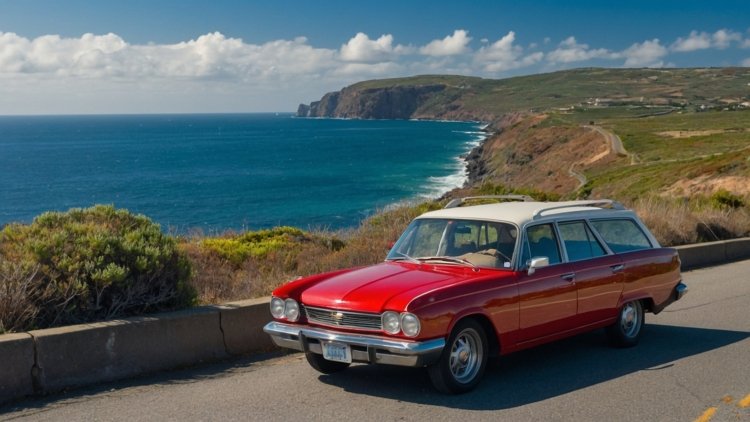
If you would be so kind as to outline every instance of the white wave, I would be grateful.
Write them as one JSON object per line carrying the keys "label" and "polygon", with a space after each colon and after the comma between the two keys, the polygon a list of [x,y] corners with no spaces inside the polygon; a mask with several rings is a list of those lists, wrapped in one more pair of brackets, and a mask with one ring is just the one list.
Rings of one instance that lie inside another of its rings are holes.
{"label": "white wave", "polygon": [[468,161],[465,159],[472,150],[482,144],[482,142],[488,138],[490,134],[486,132],[474,131],[453,131],[455,132],[476,135],[473,139],[464,142],[465,150],[459,157],[455,157],[454,162],[450,167],[453,172],[445,176],[432,176],[428,178],[427,183],[423,188],[424,192],[417,196],[424,199],[434,199],[440,197],[454,189],[462,187],[468,180]]}

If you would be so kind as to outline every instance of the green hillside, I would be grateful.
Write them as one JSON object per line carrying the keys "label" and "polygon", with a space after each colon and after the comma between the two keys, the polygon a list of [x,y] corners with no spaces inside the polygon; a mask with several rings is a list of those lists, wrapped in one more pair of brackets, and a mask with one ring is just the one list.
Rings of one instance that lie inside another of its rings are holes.
{"label": "green hillside", "polygon": [[[467,108],[500,114],[526,110],[542,111],[557,107],[570,107],[598,99],[617,105],[714,106],[723,105],[722,100],[741,102],[750,99],[750,68],[655,69],[611,69],[586,68],[497,80],[460,76],[430,75],[369,81],[352,85],[351,89],[379,89],[388,87],[441,84],[448,86],[443,95],[460,102]],[[434,107],[445,106],[436,101]]]}

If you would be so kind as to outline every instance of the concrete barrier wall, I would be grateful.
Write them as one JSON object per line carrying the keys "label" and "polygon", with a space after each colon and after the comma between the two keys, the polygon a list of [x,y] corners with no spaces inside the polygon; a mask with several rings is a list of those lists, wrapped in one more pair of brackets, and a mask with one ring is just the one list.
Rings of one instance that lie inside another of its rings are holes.
{"label": "concrete barrier wall", "polygon": [[[208,306],[182,311],[127,319],[33,331],[26,333],[0,335],[0,404],[36,393],[50,393],[67,388],[126,378],[137,375],[223,359],[229,356],[250,354],[273,350],[275,347],[261,328],[271,319],[268,307],[269,297],[218,305]],[[750,259],[750,238],[677,247],[684,269],[698,268],[743,259]]]}
{"label": "concrete barrier wall", "polygon": [[32,370],[35,361],[34,344],[31,335],[24,333],[10,334],[0,335],[0,404],[4,401],[29,395],[33,393],[32,376]]}
{"label": "concrete barrier wall", "polygon": [[750,238],[743,238],[730,240],[680,246],[676,248],[680,256],[683,270],[699,268],[729,262],[750,258]]}
{"label": "concrete barrier wall", "polygon": [[36,344],[37,356],[34,384],[42,391],[57,391],[65,388],[131,377],[135,375],[225,358],[227,354],[221,332],[219,311],[211,308],[199,308],[186,311],[164,314],[153,317],[144,317],[32,331],[30,333]]}

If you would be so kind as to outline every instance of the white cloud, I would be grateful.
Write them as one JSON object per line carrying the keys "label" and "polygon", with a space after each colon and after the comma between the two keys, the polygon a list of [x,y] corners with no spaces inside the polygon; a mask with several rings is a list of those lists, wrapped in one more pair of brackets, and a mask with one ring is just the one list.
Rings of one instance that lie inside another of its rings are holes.
{"label": "white cloud", "polygon": [[17,74],[31,75],[38,74],[53,74],[58,76],[139,78],[232,78],[243,79],[268,76],[276,74],[295,75],[331,68],[335,54],[334,50],[314,48],[308,44],[304,36],[293,40],[277,40],[262,44],[246,44],[241,39],[225,37],[222,33],[215,32],[201,36],[194,40],[175,44],[147,45],[130,45],[113,33],[101,36],[86,34],[79,38],[62,38],[56,35],[47,35],[31,40],[12,34],[0,34],[0,75]]}
{"label": "white cloud", "polygon": [[540,52],[525,55],[522,47],[514,44],[515,40],[515,31],[510,31],[500,39],[489,45],[481,47],[474,56],[474,60],[484,71],[492,73],[525,67],[532,65],[542,60],[544,53]]}
{"label": "white cloud", "polygon": [[677,52],[689,52],[693,51],[713,48],[718,49],[725,49],[729,47],[731,42],[738,42],[742,41],[742,34],[726,29],[721,29],[712,34],[703,31],[699,32],[694,30],[690,32],[689,36],[685,38],[679,37],[670,47],[671,50]]}
{"label": "white cloud", "polygon": [[722,29],[715,32],[712,37],[715,48],[724,49],[728,48],[731,42],[738,42],[742,41],[742,35],[739,33],[725,29]]}
{"label": "white cloud", "polygon": [[455,31],[452,35],[447,36],[441,40],[434,40],[424,46],[419,50],[421,54],[429,56],[449,56],[462,54],[469,51],[468,45],[472,38],[468,36],[468,31],[460,29]]}
{"label": "white cloud", "polygon": [[[591,47],[572,36],[555,45],[546,37],[537,43],[519,45],[516,32],[511,31],[496,40],[482,38],[474,51],[470,47],[472,40],[467,30],[457,29],[445,38],[434,40],[420,47],[397,44],[393,35],[385,34],[373,39],[361,31],[336,48],[316,48],[304,37],[252,43],[217,32],[205,34],[191,40],[168,44],[131,44],[116,34],[85,34],[79,37],[52,35],[29,38],[13,33],[0,33],[0,114],[79,112],[157,112],[290,110],[299,102],[318,98],[320,94],[366,79],[440,73],[493,77],[559,69],[571,63],[583,65],[593,59],[622,60],[627,67],[659,67],[671,64],[669,53],[705,49],[733,49],[750,48],[750,39],[726,28],[713,32],[694,32],[666,46],[656,39],[636,43],[621,51]],[[729,62],[750,66],[750,59],[744,60],[736,55]]]}
{"label": "white cloud", "polygon": [[665,63],[659,59],[664,57],[668,52],[667,48],[661,45],[658,39],[644,41],[643,43],[635,43],[618,55],[626,58],[624,65],[626,67],[663,67]]}
{"label": "white cloud", "polygon": [[601,48],[599,49],[590,49],[587,44],[579,44],[573,36],[571,36],[560,43],[557,49],[547,53],[546,57],[549,62],[556,63],[567,63],[591,60],[595,58],[612,58],[613,54],[609,50]]}
{"label": "white cloud", "polygon": [[746,67],[750,67],[750,58],[747,58],[741,62],[741,66]]}
{"label": "white cloud", "polygon": [[711,37],[705,32],[698,33],[697,31],[691,31],[690,35],[686,38],[678,38],[671,46],[671,50],[679,52],[686,52],[711,48]]}
{"label": "white cloud", "polygon": [[345,44],[341,45],[340,56],[342,60],[356,62],[378,62],[390,60],[394,55],[401,54],[407,54],[412,52],[413,48],[401,45],[393,46],[393,37],[391,34],[381,35],[377,40],[371,40],[366,33],[359,32]]}

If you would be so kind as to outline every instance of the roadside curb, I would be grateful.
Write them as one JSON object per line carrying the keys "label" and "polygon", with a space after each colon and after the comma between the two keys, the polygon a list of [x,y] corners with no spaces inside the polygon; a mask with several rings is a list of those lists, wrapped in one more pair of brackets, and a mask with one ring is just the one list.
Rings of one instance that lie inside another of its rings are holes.
{"label": "roadside curb", "polygon": [[[225,359],[229,357],[270,351],[276,348],[261,328],[271,319],[268,308],[269,297],[265,297],[220,305],[206,306],[174,312],[95,323],[0,335],[0,404],[35,394],[48,394],[70,388],[127,378],[139,375]],[[683,270],[700,268],[750,258],[750,238],[729,240],[675,247],[679,254]]]}

